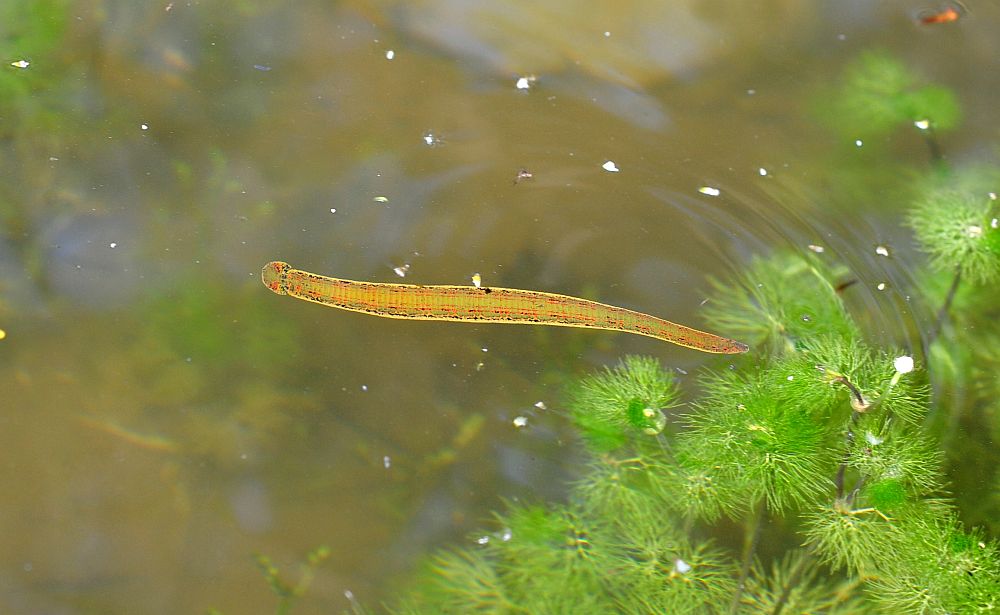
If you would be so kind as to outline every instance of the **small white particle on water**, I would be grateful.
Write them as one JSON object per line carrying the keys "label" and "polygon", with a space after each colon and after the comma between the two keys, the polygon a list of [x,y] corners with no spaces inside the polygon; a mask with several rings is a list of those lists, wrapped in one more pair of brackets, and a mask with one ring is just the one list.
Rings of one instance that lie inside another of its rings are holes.
{"label": "small white particle on water", "polygon": [[516,80],[515,87],[520,90],[527,90],[531,87],[533,79],[528,76],[521,76]]}
{"label": "small white particle on water", "polygon": [[860,148],[861,147],[863,146],[863,142],[861,139],[857,139],[856,141],[855,139],[855,145]]}
{"label": "small white particle on water", "polygon": [[361,389],[363,392],[367,392],[368,390],[368,389],[367,385],[363,384],[362,386],[361,384]]}
{"label": "small white particle on water", "polygon": [[794,375],[790,375],[785,379],[788,381],[793,381],[794,379]]}
{"label": "small white particle on water", "polygon": [[336,208],[330,208],[330,212],[331,214],[335,214],[337,210]]}
{"label": "small white particle on water", "polygon": [[149,129],[149,126],[146,124],[144,123],[140,125],[141,130],[145,131]]}
{"label": "small white particle on water", "polygon": [[846,34],[845,34],[842,33],[837,35],[837,39],[840,41],[845,41],[847,38]]}
{"label": "small white particle on water", "polygon": [[988,195],[991,200],[997,200],[997,194],[994,192],[989,192]]}
{"label": "small white particle on water", "polygon": [[970,225],[966,230],[967,236],[971,238],[980,238],[983,234],[983,228],[978,225]]}
{"label": "small white particle on water", "polygon": [[383,196],[377,196],[373,198],[374,203],[375,202],[382,203],[386,203],[390,200],[387,197]]}
{"label": "small white particle on water", "polygon": [[926,119],[922,119],[914,121],[914,126],[921,130],[926,130],[930,128],[930,121]]}
{"label": "small white particle on water", "polygon": [[889,251],[887,247],[881,245],[877,245],[875,249],[876,254],[881,256],[888,257],[889,255]]}
{"label": "small white particle on water", "polygon": [[512,530],[509,528],[504,528],[501,534],[501,541],[507,542],[511,540],[512,536]]}
{"label": "small white particle on water", "polygon": [[887,288],[887,284],[885,283],[879,283],[876,288],[880,291],[883,291]]}
{"label": "small white particle on water", "polygon": [[385,469],[389,469],[391,466],[391,461],[390,457],[387,455],[383,457],[383,465]]}
{"label": "small white particle on water", "polygon": [[386,59],[389,60],[393,60],[395,56],[395,54],[394,50],[388,50],[385,55]]}
{"label": "small white particle on water", "polygon": [[59,159],[58,157],[54,157],[50,156],[49,159],[49,161],[58,161]]}
{"label": "small white particle on water", "polygon": [[691,565],[690,565],[683,560],[678,558],[674,563],[674,571],[679,574],[685,574],[692,569]]}
{"label": "small white particle on water", "polygon": [[722,193],[718,188],[707,186],[698,187],[698,191],[703,194],[710,196],[718,196]]}
{"label": "small white particle on water", "polygon": [[109,244],[109,248],[111,248],[113,249],[117,247],[117,242],[112,242],[110,243]]}
{"label": "small white particle on water", "polygon": [[30,67],[30,62],[22,59],[11,63],[11,66],[18,68],[24,69]]}
{"label": "small white particle on water", "polygon": [[401,278],[406,276],[410,268],[410,264],[406,263],[406,264],[399,266],[393,268],[394,273]]}
{"label": "small white particle on water", "polygon": [[752,96],[756,94],[756,90],[754,89],[749,89],[745,92],[749,95]]}
{"label": "small white particle on water", "polygon": [[546,404],[542,401],[539,401],[534,404],[534,407],[540,410],[546,410],[547,408]]}
{"label": "small white particle on water", "polygon": [[764,168],[762,167],[758,169],[758,172],[760,176],[766,176],[768,175],[768,171]]}
{"label": "small white particle on water", "polygon": [[618,172],[621,170],[617,166],[615,162],[608,160],[602,166],[603,169],[609,172]]}
{"label": "small white particle on water", "polygon": [[914,368],[914,361],[912,357],[904,355],[895,358],[893,364],[896,371],[903,374],[912,372]]}
{"label": "small white particle on water", "polygon": [[1000,226],[1000,220],[997,219],[999,218],[993,218],[991,221],[991,228],[996,229]]}
{"label": "small white particle on water", "polygon": [[674,368],[676,372],[682,375],[688,375],[688,371],[680,367],[676,367]]}
{"label": "small white particle on water", "polygon": [[868,443],[873,446],[876,446],[884,442],[884,439],[877,436],[870,431],[866,431],[865,438]]}
{"label": "small white particle on water", "polygon": [[476,288],[481,288],[481,277],[480,273],[477,272],[472,275],[471,279],[473,283]]}
{"label": "small white particle on water", "polygon": [[482,536],[476,540],[477,543],[481,545],[485,545],[489,543],[489,536]]}
{"label": "small white particle on water", "polygon": [[816,253],[823,253],[826,249],[822,246],[813,244],[809,244],[808,247],[810,250]]}
{"label": "small white particle on water", "polygon": [[611,36],[611,32],[610,31],[606,31],[602,34],[607,38],[608,38]]}
{"label": "small white particle on water", "polygon": [[519,428],[527,426],[527,417],[523,416],[518,416],[513,419],[513,425]]}
{"label": "small white particle on water", "polygon": [[483,353],[488,352],[488,347],[482,347],[481,350]]}
{"label": "small white particle on water", "polygon": [[349,589],[344,591],[344,595],[348,600],[353,602],[355,598],[353,592]]}

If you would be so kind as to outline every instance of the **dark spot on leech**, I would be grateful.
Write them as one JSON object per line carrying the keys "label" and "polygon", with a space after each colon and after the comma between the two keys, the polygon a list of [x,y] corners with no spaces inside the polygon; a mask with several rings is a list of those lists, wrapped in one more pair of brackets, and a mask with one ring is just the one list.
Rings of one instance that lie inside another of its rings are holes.
{"label": "dark spot on leech", "polygon": [[485,294],[490,294],[492,291],[492,289],[488,287],[486,287],[482,289]]}

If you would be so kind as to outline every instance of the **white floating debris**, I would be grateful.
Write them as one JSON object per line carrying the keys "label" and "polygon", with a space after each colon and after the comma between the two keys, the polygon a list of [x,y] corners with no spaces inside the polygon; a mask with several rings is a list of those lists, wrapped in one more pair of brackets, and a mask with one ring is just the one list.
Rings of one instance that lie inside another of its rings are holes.
{"label": "white floating debris", "polygon": [[871,445],[876,446],[882,444],[884,441],[884,439],[877,436],[870,431],[866,431],[865,436],[866,441]]}
{"label": "white floating debris", "polygon": [[476,363],[475,367],[475,371],[480,372],[485,368],[485,363],[481,361]]}
{"label": "white floating debris", "polygon": [[720,195],[721,191],[717,188],[708,186],[703,186],[698,188],[699,192],[706,195],[715,197]]}
{"label": "white floating debris", "polygon": [[386,59],[390,61],[394,59],[395,55],[395,54],[394,50],[388,50],[385,55]]}
{"label": "white floating debris", "polygon": [[113,242],[109,243],[109,248],[113,249],[117,247],[117,242]]}
{"label": "white floating debris", "polygon": [[422,139],[426,145],[433,147],[443,144],[443,140],[432,132],[428,131],[422,137]]}
{"label": "white floating debris", "polygon": [[482,536],[476,540],[477,543],[481,545],[485,545],[489,543],[489,536]]}
{"label": "white floating debris", "polygon": [[482,346],[481,351],[485,353],[489,351],[488,347],[483,347]]}
{"label": "white floating debris", "polygon": [[893,364],[896,371],[903,374],[912,372],[914,368],[914,361],[912,357],[904,355],[895,358]]}
{"label": "white floating debris", "polygon": [[887,284],[883,282],[884,283],[879,283],[876,288],[880,291],[884,291],[887,287]]}
{"label": "white floating debris", "polygon": [[994,192],[989,192],[988,195],[991,200],[997,200],[997,194]]}
{"label": "white floating debris", "polygon": [[1000,228],[1000,219],[994,217],[991,221],[991,225],[990,223],[991,228],[995,229]]}
{"label": "white floating debris", "polygon": [[816,253],[823,253],[826,249],[822,246],[813,244],[809,244],[808,247],[810,250]]}
{"label": "white floating debris", "polygon": [[145,131],[149,129],[149,126],[146,124],[144,123],[140,125],[141,130]]}
{"label": "white floating debris", "polygon": [[527,426],[527,417],[523,416],[518,416],[513,419],[513,426],[520,428]]}
{"label": "white floating debris", "polygon": [[966,230],[967,236],[971,238],[980,238],[983,234],[983,228],[978,225],[970,225]]}
{"label": "white floating debris", "polygon": [[366,384],[362,384],[364,385],[361,385],[361,389],[363,392],[367,392],[368,390],[368,388]]}
{"label": "white floating debris", "polygon": [[609,172],[619,172],[620,170],[613,161],[609,160],[602,165],[603,169]]}
{"label": "white floating debris", "polygon": [[921,130],[928,130],[930,127],[930,121],[926,119],[922,119],[914,121],[914,126]]}
{"label": "white floating debris", "polygon": [[394,273],[401,278],[406,276],[410,268],[410,264],[406,263],[406,264],[399,266],[393,268]]}
{"label": "white floating debris", "polygon": [[860,148],[861,147],[863,146],[863,142],[861,139],[857,139],[856,141],[855,139],[855,145]]}
{"label": "white floating debris", "polygon": [[383,196],[377,196],[373,198],[374,203],[375,202],[382,203],[386,203],[390,200],[387,197]]}
{"label": "white floating debris", "polygon": [[337,209],[335,208],[330,208],[330,212],[331,214],[335,214],[337,211]]}
{"label": "white floating debris", "polygon": [[30,62],[22,59],[11,63],[11,66],[18,68],[24,69],[30,67]]}
{"label": "white floating debris", "polygon": [[263,72],[268,72],[272,70],[270,66],[258,64],[256,64],[252,67],[256,70]]}
{"label": "white floating debris", "polygon": [[391,466],[391,461],[390,456],[387,455],[383,457],[383,465],[385,469],[389,469]]}
{"label": "white floating debris", "polygon": [[875,249],[876,254],[881,256],[888,257],[889,255],[889,251],[887,247],[881,245],[877,245]]}
{"label": "white floating debris", "polygon": [[481,277],[480,273],[477,272],[472,275],[471,279],[473,283],[476,288],[481,288]]}
{"label": "white floating debris", "polygon": [[794,375],[790,375],[786,377],[787,382],[788,381],[794,381]]}
{"label": "white floating debris", "polygon": [[540,410],[546,410],[547,408],[546,404],[542,401],[539,401],[534,404],[534,407]]}
{"label": "white floating debris", "polygon": [[527,90],[531,88],[533,84],[537,81],[537,77],[533,75],[528,75],[519,77],[516,82],[515,87],[520,90]]}
{"label": "white floating debris", "polygon": [[509,528],[504,528],[501,533],[500,537],[502,541],[507,542],[511,541],[512,535],[512,530]]}
{"label": "white floating debris", "polygon": [[611,32],[610,31],[606,31],[603,33],[606,38],[608,38],[611,36]]}
{"label": "white floating debris", "polygon": [[758,169],[758,171],[759,175],[763,177],[768,175],[768,171],[764,168],[762,167]]}
{"label": "white floating debris", "polygon": [[678,574],[685,574],[692,569],[691,565],[679,558],[674,561],[674,572]]}

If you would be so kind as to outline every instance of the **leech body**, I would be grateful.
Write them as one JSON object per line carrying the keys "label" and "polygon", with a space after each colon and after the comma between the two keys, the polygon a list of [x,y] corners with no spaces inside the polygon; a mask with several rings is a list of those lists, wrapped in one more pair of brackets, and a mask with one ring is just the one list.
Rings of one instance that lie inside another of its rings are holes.
{"label": "leech body", "polygon": [[277,261],[267,264],[262,271],[262,282],[273,292],[345,310],[360,312],[388,318],[469,322],[547,325],[612,330],[647,336],[704,352],[729,354],[746,352],[749,348],[745,344],[638,312],[570,296],[536,291],[491,287],[439,285],[417,285],[355,281],[328,277],[294,269],[286,263]]}

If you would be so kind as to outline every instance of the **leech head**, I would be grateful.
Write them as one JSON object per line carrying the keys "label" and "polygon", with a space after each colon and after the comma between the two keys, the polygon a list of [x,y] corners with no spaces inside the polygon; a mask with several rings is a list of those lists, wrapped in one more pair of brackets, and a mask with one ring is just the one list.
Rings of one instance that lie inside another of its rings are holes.
{"label": "leech head", "polygon": [[287,294],[284,285],[284,274],[291,266],[285,262],[275,261],[264,266],[262,270],[261,277],[264,284],[272,291],[280,295]]}

